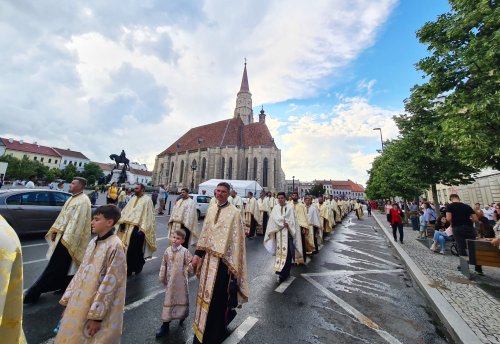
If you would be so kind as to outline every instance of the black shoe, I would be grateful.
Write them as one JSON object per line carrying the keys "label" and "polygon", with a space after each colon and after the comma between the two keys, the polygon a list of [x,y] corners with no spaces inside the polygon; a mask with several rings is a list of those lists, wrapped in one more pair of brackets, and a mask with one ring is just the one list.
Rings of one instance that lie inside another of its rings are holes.
{"label": "black shoe", "polygon": [[403,244],[403,241],[400,241],[401,244]]}
{"label": "black shoe", "polygon": [[168,334],[169,330],[169,322],[164,322],[159,330],[156,334],[156,338],[160,338]]}

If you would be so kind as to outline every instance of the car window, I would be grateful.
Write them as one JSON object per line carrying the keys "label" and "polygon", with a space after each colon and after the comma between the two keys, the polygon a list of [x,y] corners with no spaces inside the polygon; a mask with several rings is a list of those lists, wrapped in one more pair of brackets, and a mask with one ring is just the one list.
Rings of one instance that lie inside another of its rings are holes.
{"label": "car window", "polygon": [[52,194],[55,200],[55,205],[58,206],[63,206],[67,200],[70,196],[69,194],[54,192]]}
{"label": "car window", "polygon": [[16,194],[7,198],[6,203],[8,205],[21,205],[21,198],[22,194]]}
{"label": "car window", "polygon": [[28,193],[19,194],[11,196],[7,199],[7,204],[12,205],[34,205],[43,206],[50,205],[50,196],[48,192],[30,192]]}

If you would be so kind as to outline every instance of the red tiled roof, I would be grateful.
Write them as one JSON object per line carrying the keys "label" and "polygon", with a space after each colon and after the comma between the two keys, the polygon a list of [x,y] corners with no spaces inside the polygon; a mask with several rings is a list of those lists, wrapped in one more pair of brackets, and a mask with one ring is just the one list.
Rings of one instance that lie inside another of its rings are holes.
{"label": "red tiled roof", "polygon": [[210,147],[232,145],[240,147],[246,147],[262,145],[274,145],[274,141],[266,125],[258,122],[249,124],[245,126],[240,118],[231,119],[220,121],[197,127],[191,129],[160,154],[159,156],[184,152],[189,150],[198,149],[204,149]]}
{"label": "red tiled roof", "polygon": [[152,177],[153,173],[154,172],[141,170],[138,169],[130,168],[130,172],[136,175],[139,175]]}
{"label": "red tiled roof", "polygon": [[332,186],[333,189],[346,190],[350,190],[353,192],[364,192],[364,188],[360,185],[350,180],[342,181],[335,181],[335,180],[330,182]]}
{"label": "red tiled roof", "polygon": [[61,157],[62,156],[50,147],[25,142],[21,143],[20,141],[14,140],[10,141],[10,139],[0,138],[0,139],[7,149],[23,152],[34,154],[46,155],[47,156]]}
{"label": "red tiled roof", "polygon": [[52,148],[62,156],[64,156],[82,159],[86,160],[90,160],[82,153],[77,151],[73,151],[68,149],[63,149],[54,147]]}

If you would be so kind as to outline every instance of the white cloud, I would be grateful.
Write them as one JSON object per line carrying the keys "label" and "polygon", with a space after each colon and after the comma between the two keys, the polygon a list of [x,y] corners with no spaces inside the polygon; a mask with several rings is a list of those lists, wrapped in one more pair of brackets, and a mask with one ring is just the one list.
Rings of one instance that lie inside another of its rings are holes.
{"label": "white cloud", "polygon": [[[10,0],[0,3],[3,19],[0,23],[0,113],[2,120],[0,135],[36,140],[40,143],[80,150],[95,160],[106,161],[108,155],[124,148],[132,159],[147,162],[152,168],[155,156],[191,127],[231,116],[241,76],[243,57],[248,57],[249,78],[255,104],[274,103],[290,99],[303,99],[316,94],[326,85],[326,79],[336,75],[365,49],[374,44],[378,28],[386,21],[397,1],[393,0],[344,2],[323,0],[311,3],[295,0],[286,3],[262,0],[237,2],[219,0],[193,1],[156,1],[138,2],[117,0],[62,3],[51,0],[40,2],[22,2]],[[297,117],[290,132],[309,135],[315,143],[317,134],[324,138],[337,137],[339,132],[368,135],[371,125],[384,126],[376,121],[389,114],[360,101],[346,100],[330,114],[320,113],[299,119],[295,113],[297,106],[290,103],[290,121]],[[302,154],[310,143],[293,144],[284,137],[284,162],[285,169],[303,165],[294,152]],[[286,119],[274,114],[267,121],[273,134],[283,129]],[[367,122],[364,129],[356,123],[360,120]],[[391,132],[391,126],[387,124],[383,131]],[[365,89],[372,90],[368,80]],[[335,147],[333,154],[342,150]]]}

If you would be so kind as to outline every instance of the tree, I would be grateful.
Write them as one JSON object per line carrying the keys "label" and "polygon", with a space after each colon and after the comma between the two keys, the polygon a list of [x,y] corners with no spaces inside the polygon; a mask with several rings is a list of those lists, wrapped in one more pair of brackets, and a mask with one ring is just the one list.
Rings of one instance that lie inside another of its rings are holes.
{"label": "tree", "polygon": [[40,178],[45,178],[49,170],[49,168],[38,161],[31,160],[27,157],[23,157],[23,159],[19,159],[15,157],[8,155],[4,155],[0,157],[0,161],[9,163],[6,174],[6,179],[18,179],[25,180],[29,178],[30,176],[35,175]]}
{"label": "tree", "polygon": [[429,104],[440,98],[442,103],[436,110],[439,116],[436,121],[442,131],[441,142],[443,146],[452,147],[463,162],[480,168],[489,167],[500,169],[500,131],[496,128],[500,101],[498,68],[500,61],[498,34],[500,30],[500,11],[495,0],[450,0],[451,11],[439,16],[435,21],[426,23],[417,33],[420,42],[428,45],[428,51],[432,54],[417,62],[417,68],[423,72],[428,79],[423,85],[415,86],[412,93]]}
{"label": "tree", "polygon": [[46,176],[46,179],[49,183],[54,181],[60,178],[62,173],[61,174],[61,170],[57,168],[53,168],[49,170]]}
{"label": "tree", "polygon": [[103,171],[102,170],[98,164],[92,162],[87,164],[84,167],[84,171],[82,172],[82,176],[87,179],[88,183],[88,185],[94,185],[96,181],[104,175]]}
{"label": "tree", "polygon": [[309,194],[314,196],[317,197],[324,194],[324,188],[322,184],[318,183],[317,183],[310,189]]}
{"label": "tree", "polygon": [[61,177],[63,179],[67,182],[71,182],[78,174],[78,172],[76,166],[72,164],[68,164],[65,168],[66,169],[62,170]]}

